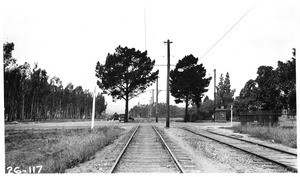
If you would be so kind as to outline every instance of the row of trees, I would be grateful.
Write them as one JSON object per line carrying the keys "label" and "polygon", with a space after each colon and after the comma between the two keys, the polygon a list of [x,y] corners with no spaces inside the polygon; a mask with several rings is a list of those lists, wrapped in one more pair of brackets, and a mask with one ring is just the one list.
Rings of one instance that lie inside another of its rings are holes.
{"label": "row of trees", "polygon": [[[234,98],[235,89],[231,89],[231,86],[229,73],[226,73],[225,80],[222,73],[217,87],[216,102],[216,108],[220,108],[222,105],[227,111],[227,117],[229,117],[230,110],[230,106],[234,104],[234,114],[237,115],[242,112],[257,111],[277,111],[281,112],[283,108],[285,109],[295,112],[296,108],[296,50],[294,47],[293,50],[291,59],[286,61],[287,62],[278,61],[276,69],[270,66],[260,66],[257,71],[257,76],[255,80],[251,79],[247,81],[244,87],[236,98]],[[201,105],[200,111],[201,115],[210,115],[208,113],[212,114],[214,109],[213,101],[208,98],[205,98]]]}
{"label": "row of trees", "polygon": [[[286,62],[278,61],[276,69],[270,66],[260,66],[257,71],[257,76],[255,80],[251,79],[245,84],[244,88],[240,91],[239,96],[234,98],[235,89],[231,89],[231,86],[229,73],[226,73],[225,79],[221,73],[219,84],[217,85],[216,104],[216,108],[220,108],[222,105],[227,111],[227,119],[230,115],[230,106],[234,104],[234,114],[237,115],[242,112],[257,111],[271,111],[280,112],[284,109],[289,110],[293,114],[296,110],[296,50],[297,49],[293,48],[292,57],[288,60]],[[202,103],[199,111],[202,116],[206,118],[212,115],[215,109],[213,101],[206,97]],[[189,114],[195,114],[195,108],[193,108]]]}
{"label": "row of trees", "polygon": [[226,73],[225,80],[221,73],[219,82],[217,86],[216,101],[216,107],[214,105],[214,101],[206,97],[201,103],[200,110],[195,106],[190,110],[189,114],[194,116],[198,110],[202,118],[207,118],[211,116],[214,112],[215,108],[220,108],[223,106],[227,111],[227,119],[230,115],[230,106],[234,104],[234,115],[237,115],[242,112],[257,111],[271,111],[280,112],[284,109],[289,110],[291,114],[294,114],[296,110],[296,50],[294,47],[293,50],[291,59],[286,61],[287,62],[278,61],[276,69],[270,66],[260,66],[257,71],[257,76],[255,80],[251,79],[246,83],[244,87],[240,92],[239,96],[234,98],[235,89],[231,89],[231,86],[229,73]]}
{"label": "row of trees", "polygon": [[[12,57],[12,52],[14,49],[14,43],[5,43],[3,47],[4,69],[4,92],[5,114],[5,118],[9,121],[20,121],[29,120],[34,121],[38,120],[57,119],[82,118],[87,118],[91,116],[92,108],[93,94],[87,90],[83,90],[81,86],[74,87],[72,83],[69,83],[64,89],[61,80],[57,77],[53,77],[49,79],[46,70],[39,68],[37,64],[35,64],[32,70],[29,64],[25,62],[22,66],[16,63],[17,60]],[[100,94],[98,94],[96,100],[96,115],[99,117],[106,108],[105,98]]]}
{"label": "row of trees", "polygon": [[[144,92],[158,77],[159,70],[152,72],[156,60],[151,60],[147,55],[147,51],[143,52],[130,48],[118,46],[115,50],[116,53],[107,55],[105,64],[101,64],[97,61],[95,74],[98,79],[97,83],[99,87],[110,95],[115,99],[123,99],[126,101],[125,110],[125,117],[124,122],[128,122],[128,104],[129,100]],[[201,104],[201,100],[205,91],[209,90],[206,88],[209,84],[211,78],[205,78],[206,74],[206,71],[202,64],[197,65],[198,59],[192,55],[188,55],[178,62],[175,69],[170,72],[170,90],[172,95],[176,98],[175,102],[178,103],[185,101],[186,102],[185,117],[185,121],[187,118],[188,104],[193,103],[199,109]]]}
{"label": "row of trees", "polygon": [[[225,80],[222,73],[217,87],[216,106],[208,97],[202,102],[203,97],[211,80],[211,77],[206,77],[206,70],[202,64],[197,64],[198,59],[192,55],[186,56],[176,64],[176,68],[170,72],[170,90],[172,95],[176,98],[175,103],[186,102],[184,121],[188,121],[188,106],[192,104],[197,113],[197,118],[201,117],[199,113],[207,115],[212,114],[215,108],[223,106],[229,110],[231,105],[234,104],[237,111],[283,109],[281,108],[295,109],[296,102],[295,101],[296,94],[295,83],[295,48],[292,60],[285,63],[278,61],[278,68],[274,69],[269,66],[262,66],[258,68],[258,75],[256,80],[251,80],[246,83],[245,88],[241,90],[240,96],[234,99],[235,89],[231,89],[231,86],[229,73],[226,73]],[[150,59],[147,55],[147,51],[143,52],[130,48],[118,46],[113,54],[108,54],[105,64],[101,64],[97,61],[95,73],[98,79],[97,83],[100,88],[116,99],[123,99],[126,101],[125,110],[125,117],[124,122],[128,122],[128,103],[130,99],[135,97],[142,93],[155,81],[158,76],[158,71],[152,72],[155,61]],[[142,107],[136,107],[132,110],[138,110]]]}
{"label": "row of trees", "polygon": [[295,111],[296,109],[296,50],[297,49],[293,48],[292,58],[284,62],[278,61],[277,68],[274,68],[270,66],[260,66],[257,71],[257,76],[255,80],[250,79],[245,85],[236,99],[234,104],[237,112],[253,111],[262,110],[266,111],[273,110],[280,110],[285,109]]}
{"label": "row of trees", "polygon": [[[130,109],[129,114],[135,117],[150,117],[150,115],[155,116],[156,114],[155,106],[151,105],[147,104],[145,105],[137,105]],[[170,116],[173,117],[183,117],[185,109],[174,105],[170,105]],[[157,116],[160,117],[166,117],[167,115],[167,107],[166,103],[158,103],[157,108]],[[151,106],[152,106],[153,109],[151,109]]]}

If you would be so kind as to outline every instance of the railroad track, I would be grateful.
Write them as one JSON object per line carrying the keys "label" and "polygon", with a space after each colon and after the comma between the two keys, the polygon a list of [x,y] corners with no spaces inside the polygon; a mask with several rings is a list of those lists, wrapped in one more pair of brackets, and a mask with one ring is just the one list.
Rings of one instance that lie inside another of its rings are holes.
{"label": "railroad track", "polygon": [[214,134],[222,136],[227,137],[234,139],[240,140],[245,142],[261,146],[268,148],[273,149],[277,151],[281,152],[295,156],[297,156],[297,153],[295,152],[285,150],[270,146],[256,142],[251,141],[235,137],[236,136],[222,134],[208,129],[207,131]]}
{"label": "railroad track", "polygon": [[125,172],[175,172],[184,173],[184,170],[181,166],[179,162],[157,129],[153,126],[147,125],[142,126],[138,126],[132,134],[128,141],[110,170],[110,173]]}
{"label": "railroad track", "polygon": [[[220,134],[218,133],[199,129],[195,130],[190,129],[190,128],[183,127],[180,129],[182,129],[189,132],[218,142],[237,149],[241,150],[245,152],[256,156],[270,162],[280,165],[293,172],[297,172],[297,154],[293,153],[267,146],[256,143],[251,142],[237,138]],[[272,165],[268,167],[272,168]]]}

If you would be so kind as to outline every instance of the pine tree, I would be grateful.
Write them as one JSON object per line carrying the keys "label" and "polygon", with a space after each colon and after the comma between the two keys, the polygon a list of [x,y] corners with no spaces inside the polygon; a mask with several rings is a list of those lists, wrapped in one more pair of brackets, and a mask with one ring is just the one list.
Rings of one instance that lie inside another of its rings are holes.
{"label": "pine tree", "polygon": [[155,63],[155,60],[152,61],[147,55],[147,51],[143,52],[130,48],[118,46],[116,49],[114,54],[108,54],[105,65],[101,65],[100,62],[97,62],[96,69],[96,77],[100,79],[97,81],[97,85],[102,89],[108,92],[113,98],[120,99],[124,99],[126,103],[125,108],[125,115],[124,122],[128,122],[128,108],[129,100],[137,96],[141,93],[155,81],[158,76],[158,71],[152,72],[153,67]]}
{"label": "pine tree", "polygon": [[218,92],[217,93],[217,107],[225,106],[223,107],[226,108],[227,108],[229,104],[233,102],[234,100],[233,95],[234,97],[235,89],[231,90],[231,86],[229,73],[227,71],[226,76],[224,81],[223,74],[221,74],[220,79],[220,81],[217,87]]}
{"label": "pine tree", "polygon": [[[211,77],[205,79],[206,74],[206,70],[202,64],[197,65],[198,59],[191,55],[186,56],[176,64],[176,68],[170,72],[170,89],[172,96],[176,97],[175,103],[179,103],[185,101],[186,105],[185,112],[185,121],[187,121],[188,106],[190,101],[196,105],[198,111],[201,105],[201,101],[203,94],[209,90],[207,88],[210,82]],[[178,70],[180,69],[184,70],[181,72]],[[199,117],[199,113],[197,110],[198,115]]]}

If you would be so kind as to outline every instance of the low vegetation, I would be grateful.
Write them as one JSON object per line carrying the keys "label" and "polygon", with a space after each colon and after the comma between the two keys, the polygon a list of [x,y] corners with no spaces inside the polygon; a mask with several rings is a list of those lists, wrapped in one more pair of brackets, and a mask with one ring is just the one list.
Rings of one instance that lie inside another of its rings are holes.
{"label": "low vegetation", "polygon": [[257,126],[250,126],[252,125],[245,126],[237,125],[239,126],[234,126],[232,129],[236,132],[248,134],[253,137],[255,137],[264,140],[269,140],[276,143],[282,144],[289,147],[293,148],[297,148],[297,132],[296,127],[294,128],[271,127]]}
{"label": "low vegetation", "polygon": [[90,129],[62,129],[40,130],[12,130],[6,131],[5,144],[5,167],[7,173],[9,168],[17,168],[21,170],[27,170],[33,166],[42,166],[41,173],[63,173],[66,169],[93,158],[96,152],[114,141],[121,133],[124,129],[117,127],[97,127],[91,133]]}

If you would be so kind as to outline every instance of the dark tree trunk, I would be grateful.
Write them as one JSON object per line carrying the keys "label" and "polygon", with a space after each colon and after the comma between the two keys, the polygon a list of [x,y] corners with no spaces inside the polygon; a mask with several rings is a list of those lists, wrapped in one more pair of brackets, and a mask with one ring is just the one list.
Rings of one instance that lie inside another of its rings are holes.
{"label": "dark tree trunk", "polygon": [[34,121],[34,97],[33,95],[31,106],[31,112],[30,117],[31,115],[31,121]]}
{"label": "dark tree trunk", "polygon": [[23,120],[24,122],[25,118],[24,114],[25,106],[25,94],[23,94],[22,97],[22,105],[21,116],[21,120]]}
{"label": "dark tree trunk", "polygon": [[125,116],[124,121],[125,123],[128,122],[128,105],[129,101],[128,94],[126,94],[126,101],[125,99],[126,103],[125,112]]}
{"label": "dark tree trunk", "polygon": [[40,113],[39,108],[39,102],[36,107],[36,115],[37,119],[36,117],[37,121],[40,121],[40,116],[39,111]]}
{"label": "dark tree trunk", "polygon": [[186,101],[185,99],[186,104],[185,111],[185,115],[184,122],[187,122],[188,120],[188,95],[186,95]]}

